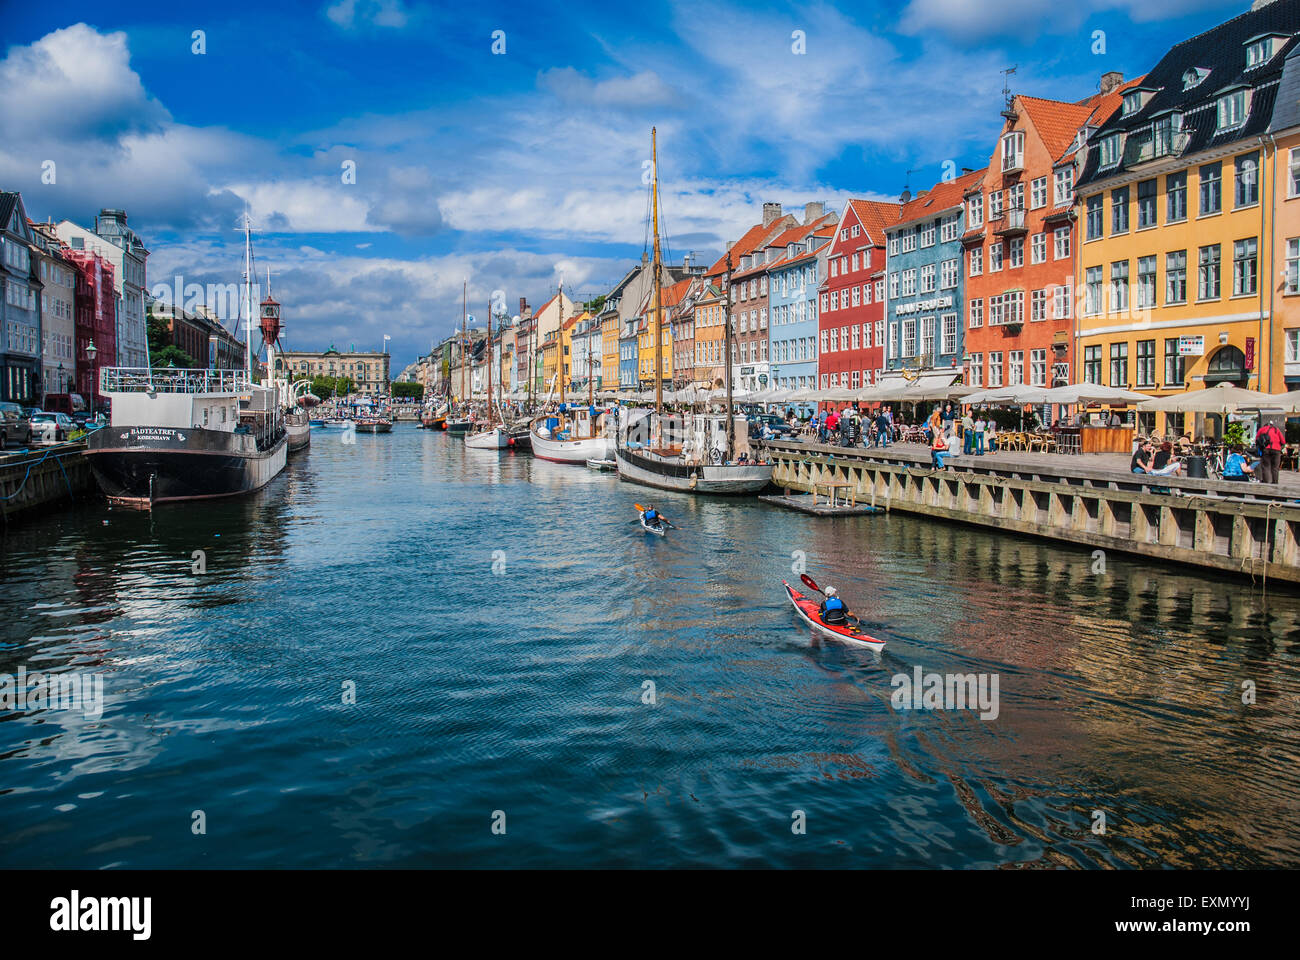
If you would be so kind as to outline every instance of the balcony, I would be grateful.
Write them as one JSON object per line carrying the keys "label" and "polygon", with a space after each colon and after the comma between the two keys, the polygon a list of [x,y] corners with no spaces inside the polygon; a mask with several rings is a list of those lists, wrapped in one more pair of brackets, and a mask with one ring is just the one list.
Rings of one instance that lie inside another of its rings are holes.
{"label": "balcony", "polygon": [[1001,160],[1001,170],[1002,174],[1007,175],[1019,173],[1023,171],[1024,167],[1024,157],[1021,151],[1013,155],[1004,155]]}
{"label": "balcony", "polygon": [[1027,233],[1025,210],[1020,208],[1006,210],[998,227],[994,232],[996,236],[1008,236],[1023,235]]}

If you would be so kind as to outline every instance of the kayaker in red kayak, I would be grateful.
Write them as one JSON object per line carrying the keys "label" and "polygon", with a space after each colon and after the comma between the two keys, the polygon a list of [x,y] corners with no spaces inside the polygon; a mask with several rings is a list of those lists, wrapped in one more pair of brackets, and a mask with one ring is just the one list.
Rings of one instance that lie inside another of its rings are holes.
{"label": "kayaker in red kayak", "polygon": [[836,588],[832,586],[827,586],[824,591],[825,597],[819,608],[820,617],[828,624],[837,625],[844,625],[848,623],[848,609],[842,600],[838,597]]}

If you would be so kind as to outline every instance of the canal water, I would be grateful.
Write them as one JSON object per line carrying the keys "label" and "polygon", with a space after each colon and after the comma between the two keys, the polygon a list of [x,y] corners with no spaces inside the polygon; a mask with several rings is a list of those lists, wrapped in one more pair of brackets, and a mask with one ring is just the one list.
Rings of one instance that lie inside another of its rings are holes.
{"label": "canal water", "polygon": [[[322,866],[1235,867],[1300,864],[1299,599],[1288,591],[905,515],[820,520],[745,500],[688,499],[513,452],[466,451],[458,438],[403,425],[381,437],[314,430],[312,448],[263,492],[240,501],[162,508],[150,515],[89,505],[13,527],[0,542],[0,672],[102,674],[104,709],[0,709],[0,867]],[[780,587],[801,559],[821,584],[834,584],[886,646],[881,653],[818,640],[795,617]],[[997,677],[997,717],[960,709],[897,710],[892,678],[921,671]],[[654,502],[679,527],[662,541],[635,525],[634,502]]]}

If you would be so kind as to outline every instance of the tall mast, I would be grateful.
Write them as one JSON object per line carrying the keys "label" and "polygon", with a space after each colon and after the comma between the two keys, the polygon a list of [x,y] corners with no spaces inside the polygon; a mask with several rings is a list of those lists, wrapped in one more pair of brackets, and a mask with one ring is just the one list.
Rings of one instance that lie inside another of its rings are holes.
{"label": "tall mast", "polygon": [[586,344],[588,383],[588,405],[589,409],[593,405],[594,395],[594,388],[592,366],[592,337],[589,329],[586,335]]}
{"label": "tall mast", "polygon": [[661,412],[662,404],[662,337],[661,266],[661,256],[658,223],[657,184],[657,130],[652,126],[652,173],[653,237],[654,306],[653,311],[654,320],[655,366],[654,372],[656,413]]}
{"label": "tall mast", "polygon": [[245,274],[245,293],[244,300],[246,323],[246,373],[251,385],[253,374],[252,316],[251,305],[251,247],[250,218],[245,212],[246,265]]}
{"label": "tall mast", "polygon": [[492,305],[489,300],[486,350],[487,370],[487,412],[489,426],[492,422],[492,393],[493,333]]}
{"label": "tall mast", "polygon": [[468,353],[467,346],[468,342],[467,323],[467,280],[463,285],[463,306],[462,329],[462,357],[462,402],[468,407],[470,399],[468,395]]}
{"label": "tall mast", "polygon": [[726,393],[726,416],[728,451],[728,457],[735,448],[732,385],[732,346],[731,342],[732,328],[730,305],[731,300],[732,264],[729,250],[726,256],[726,281],[723,292],[724,314],[724,362]]}
{"label": "tall mast", "polygon": [[559,381],[559,403],[563,405],[565,401],[564,382],[563,328],[564,319],[563,312],[563,282],[561,277],[559,284],[558,298],[559,320],[557,351],[557,373]]}

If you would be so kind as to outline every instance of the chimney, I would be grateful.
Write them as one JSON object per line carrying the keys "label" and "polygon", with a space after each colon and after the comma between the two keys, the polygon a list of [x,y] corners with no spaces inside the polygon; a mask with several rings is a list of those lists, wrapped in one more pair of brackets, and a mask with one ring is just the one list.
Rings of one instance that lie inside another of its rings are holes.
{"label": "chimney", "polygon": [[735,245],[736,241],[730,240],[726,242],[724,253],[729,252]]}
{"label": "chimney", "polygon": [[1123,84],[1124,80],[1123,73],[1118,71],[1108,71],[1102,75],[1099,88],[1102,95],[1109,94]]}
{"label": "chimney", "polygon": [[927,195],[928,190],[918,190],[917,195],[916,193],[916,198],[919,199]]}
{"label": "chimney", "polygon": [[519,297],[519,312],[521,318],[527,316],[529,309],[527,301],[525,297]]}
{"label": "chimney", "polygon": [[824,203],[820,201],[805,203],[805,215],[804,224],[808,225],[822,218],[825,214],[825,210]]}
{"label": "chimney", "polygon": [[912,198],[911,190],[905,187],[899,198],[899,202],[904,204],[908,203]]}
{"label": "chimney", "polygon": [[765,227],[778,220],[782,217],[782,206],[780,203],[768,202],[763,203],[763,226]]}

